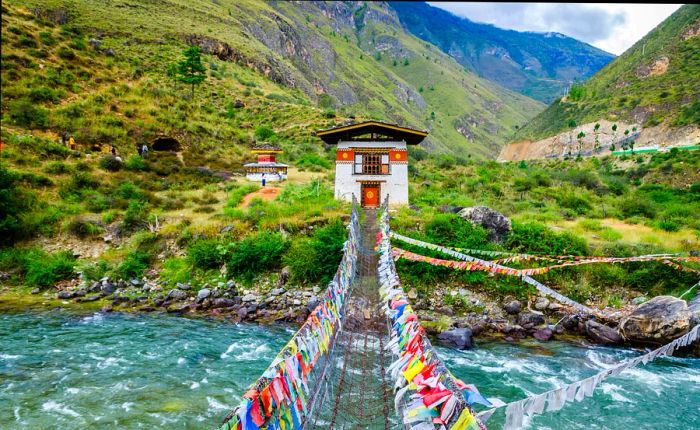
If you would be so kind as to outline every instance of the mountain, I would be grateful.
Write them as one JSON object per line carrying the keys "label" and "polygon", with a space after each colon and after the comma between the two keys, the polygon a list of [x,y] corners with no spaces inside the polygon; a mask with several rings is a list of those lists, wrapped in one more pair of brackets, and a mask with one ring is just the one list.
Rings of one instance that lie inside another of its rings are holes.
{"label": "mountain", "polygon": [[[261,110],[244,122],[241,116],[231,119],[232,124],[206,123],[204,129],[233,126],[230,132],[217,132],[219,137],[239,141],[246,133],[236,123],[249,123],[252,118],[276,129],[302,130],[307,139],[315,128],[327,125],[338,114],[337,122],[349,118],[376,118],[430,130],[425,149],[456,154],[493,157],[518,127],[545,107],[540,103],[468,72],[449,56],[404,30],[394,11],[384,3],[169,0],[160,2],[54,0],[9,1],[27,15],[62,25],[77,33],[68,37],[83,40],[48,46],[41,41],[41,34],[21,31],[17,34],[4,31],[21,52],[3,57],[3,63],[29,74],[3,79],[3,89],[11,90],[3,99],[3,112],[14,98],[29,98],[25,84],[33,76],[43,82],[48,70],[24,66],[28,63],[44,63],[51,69],[71,67],[54,49],[71,49],[94,55],[95,49],[85,47],[89,38],[98,40],[102,45],[97,51],[109,48],[114,56],[106,62],[113,65],[102,69],[101,61],[85,67],[94,69],[89,74],[99,75],[103,86],[79,79],[80,92],[68,85],[52,101],[38,100],[52,112],[59,106],[86,101],[94,88],[103,87],[105,81],[124,82],[131,86],[145,81],[166,80],[168,71],[185,45],[198,44],[214,66],[229,68],[228,73],[209,69],[212,77],[202,85],[204,96],[223,109],[234,98],[262,99],[270,110],[305,111],[296,115],[269,115],[266,119]],[[210,142],[212,133],[201,133],[194,126],[172,123],[171,106],[160,105],[147,91],[140,94],[153,107],[152,133],[185,134],[191,143],[206,138]],[[141,138],[138,117],[122,117],[120,121],[135,130],[123,136],[127,143]],[[270,81],[267,95],[246,81]],[[205,114],[191,109],[190,114],[197,117]],[[130,74],[139,77],[128,84]]]}
{"label": "mountain", "polygon": [[389,2],[390,6],[395,10],[401,22],[411,33],[436,46],[456,59],[459,63],[483,77],[510,89],[544,102],[549,103],[563,94],[572,82],[584,80],[614,59],[614,55],[559,33],[521,32],[501,29],[491,25],[473,22],[422,2]]}
{"label": "mountain", "polygon": [[572,86],[568,95],[557,100],[518,132],[516,138],[534,140],[547,138],[577,125],[606,121],[626,124],[621,127],[620,133],[628,126],[642,130],[638,144],[655,144],[672,145],[677,142],[693,144],[698,142],[700,117],[700,5],[686,5],[680,8],[620,56],[605,67],[583,84]]}

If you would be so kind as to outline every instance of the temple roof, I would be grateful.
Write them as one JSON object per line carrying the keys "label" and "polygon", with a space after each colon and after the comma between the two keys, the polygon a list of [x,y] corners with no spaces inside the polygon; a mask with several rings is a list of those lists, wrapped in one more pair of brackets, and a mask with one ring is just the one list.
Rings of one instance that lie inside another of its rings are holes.
{"label": "temple roof", "polygon": [[[378,121],[371,120],[364,122],[336,127],[319,131],[315,134],[328,144],[336,144],[340,141],[361,140],[369,140],[374,141],[387,140],[404,141],[408,144],[413,145],[419,144],[428,134],[427,132]],[[354,139],[368,134],[372,136],[368,139]]]}
{"label": "temple roof", "polygon": [[256,153],[280,153],[284,151],[280,148],[270,144],[258,144],[260,145],[255,145],[250,148],[251,152]]}
{"label": "temple roof", "polygon": [[259,163],[261,162],[257,162],[255,163],[250,163],[244,164],[244,167],[288,167],[288,165],[286,164],[275,162],[265,162]]}

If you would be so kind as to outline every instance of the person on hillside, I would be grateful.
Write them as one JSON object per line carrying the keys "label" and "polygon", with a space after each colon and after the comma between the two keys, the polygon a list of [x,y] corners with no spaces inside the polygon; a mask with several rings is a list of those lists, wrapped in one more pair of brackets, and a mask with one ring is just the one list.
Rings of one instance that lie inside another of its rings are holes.
{"label": "person on hillside", "polygon": [[111,152],[112,156],[116,157],[117,155],[116,149],[114,145],[111,145]]}
{"label": "person on hillside", "polygon": [[143,158],[146,158],[148,154],[148,147],[145,143],[142,147],[142,154]]}
{"label": "person on hillside", "polygon": [[142,150],[142,146],[137,144],[137,148],[138,154],[139,156],[143,156]]}
{"label": "person on hillside", "polygon": [[69,141],[69,145],[71,150],[74,151],[76,148],[75,140],[74,140],[73,136],[70,136]]}
{"label": "person on hillside", "polygon": [[265,173],[262,174],[262,180],[261,178],[262,183],[262,187],[265,187],[266,185],[266,180]]}

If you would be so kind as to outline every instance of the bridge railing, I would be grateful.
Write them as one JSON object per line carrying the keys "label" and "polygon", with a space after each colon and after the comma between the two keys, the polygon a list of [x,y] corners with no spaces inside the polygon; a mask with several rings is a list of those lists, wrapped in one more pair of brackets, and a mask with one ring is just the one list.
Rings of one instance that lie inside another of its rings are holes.
{"label": "bridge railing", "polygon": [[262,376],[252,384],[243,396],[242,402],[226,416],[219,430],[252,430],[261,428],[276,429],[299,429],[313,413],[315,397],[319,390],[329,363],[337,333],[341,330],[346,300],[357,271],[358,250],[360,237],[359,218],[356,202],[353,198],[351,218],[348,227],[348,238],[344,246],[343,256],[333,280],[329,283],[321,302],[310,314],[305,322],[278,354]]}
{"label": "bridge railing", "polygon": [[462,391],[467,390],[476,397],[481,397],[473,386],[468,386],[450,373],[438,356],[413,310],[401,286],[395,267],[391,249],[388,205],[386,201],[381,210],[380,232],[377,239],[378,250],[380,254],[379,271],[380,293],[385,304],[385,311],[391,325],[389,342],[387,346],[396,355],[396,360],[388,370],[394,381],[396,411],[406,429],[426,429],[445,428],[452,430],[468,430],[486,429],[485,425],[476,417]]}

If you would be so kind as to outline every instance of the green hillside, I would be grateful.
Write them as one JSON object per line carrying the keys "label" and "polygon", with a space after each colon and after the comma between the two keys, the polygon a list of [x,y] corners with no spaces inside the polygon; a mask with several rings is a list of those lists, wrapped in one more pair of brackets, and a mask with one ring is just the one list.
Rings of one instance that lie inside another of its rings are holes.
{"label": "green hillside", "polygon": [[[383,4],[356,5],[348,3],[264,3],[256,1],[218,2],[174,0],[156,3],[121,1],[105,4],[83,1],[36,0],[28,2],[5,2],[3,36],[12,48],[3,50],[3,123],[7,123],[9,107],[18,100],[32,99],[48,109],[47,130],[64,131],[107,129],[110,116],[120,116],[122,135],[96,136],[95,140],[129,146],[160,132],[181,135],[186,146],[201,145],[218,149],[222,143],[248,143],[253,128],[265,123],[290,139],[309,135],[316,128],[327,125],[335,116],[379,118],[431,130],[426,149],[485,157],[494,156],[513,131],[542,108],[541,103],[509,91],[465,71],[460,65],[437,49],[404,32],[394,14]],[[170,91],[180,105],[186,103],[168,78],[168,70],[188,43],[198,44],[206,54],[210,78],[201,87],[196,102],[206,109],[188,109],[191,120],[185,125],[183,108],[170,115],[175,104],[158,99]],[[236,97],[246,102],[246,107],[227,117],[227,125],[216,119]],[[64,113],[81,104],[91,106],[78,125]],[[116,94],[110,86],[137,88],[138,95]],[[94,104],[117,104],[117,108],[101,116]],[[137,106],[130,109],[131,115],[118,115],[119,105],[128,101]],[[47,95],[28,94],[36,84],[54,91]],[[89,44],[90,39],[100,40],[98,49]],[[94,113],[99,124],[87,124]],[[261,115],[267,109],[280,115]],[[72,76],[60,77],[69,70]],[[103,55],[110,48],[113,55]],[[21,3],[28,9],[17,9]]]}
{"label": "green hillside", "polygon": [[467,68],[500,85],[547,103],[564,94],[571,82],[584,80],[614,59],[613,55],[582,42],[558,33],[521,32],[502,29],[492,25],[477,23],[421,2],[389,2],[398,15],[402,23],[415,35],[439,47]]}
{"label": "green hillside", "polygon": [[624,53],[601,70],[583,84],[573,86],[567,96],[557,100],[518,132],[516,138],[540,139],[563,131],[572,120],[579,124],[605,119],[612,121],[625,121],[649,127],[664,123],[669,126],[676,127],[694,123],[700,126],[700,36],[700,5],[685,5],[673,14]]}

